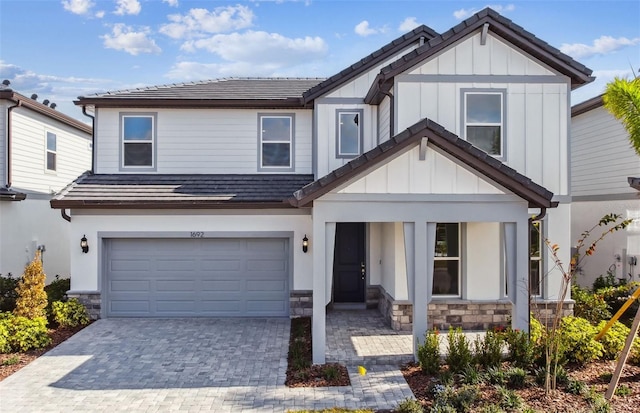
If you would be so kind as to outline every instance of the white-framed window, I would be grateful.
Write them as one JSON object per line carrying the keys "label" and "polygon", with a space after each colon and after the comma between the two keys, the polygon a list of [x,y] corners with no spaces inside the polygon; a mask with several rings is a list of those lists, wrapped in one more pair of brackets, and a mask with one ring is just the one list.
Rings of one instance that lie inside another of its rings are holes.
{"label": "white-framed window", "polygon": [[543,238],[542,233],[543,225],[543,221],[533,221],[530,226],[530,243],[529,247],[530,255],[530,272],[529,274],[530,296],[541,296],[542,287],[543,255],[542,257],[543,245]]}
{"label": "white-framed window", "polygon": [[460,296],[461,272],[461,262],[460,223],[438,223],[436,227],[436,240],[434,262],[434,267],[433,286],[432,291],[434,296]]}
{"label": "white-framed window", "polygon": [[121,164],[123,168],[132,169],[136,168],[143,169],[148,169],[155,168],[155,160],[156,122],[156,118],[155,114],[121,114],[121,143],[122,147]]}
{"label": "white-framed window", "polygon": [[258,126],[259,128],[259,170],[266,171],[288,171],[293,170],[294,114],[259,114]]}
{"label": "white-framed window", "polygon": [[57,135],[51,132],[46,132],[46,171],[57,171]]}
{"label": "white-framed window", "polygon": [[336,158],[353,158],[359,156],[362,152],[362,136],[363,126],[362,124],[363,110],[352,110],[338,109],[336,112]]}
{"label": "white-framed window", "polygon": [[497,158],[503,158],[505,153],[505,142],[504,138],[505,126],[505,93],[501,91],[469,90],[463,90],[463,114],[462,118],[463,124],[463,132],[466,140],[478,148]]}

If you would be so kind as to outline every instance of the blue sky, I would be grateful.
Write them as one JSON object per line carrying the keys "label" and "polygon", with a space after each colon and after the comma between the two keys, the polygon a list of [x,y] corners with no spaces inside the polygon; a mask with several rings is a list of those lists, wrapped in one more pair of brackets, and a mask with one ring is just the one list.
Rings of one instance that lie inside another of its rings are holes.
{"label": "blue sky", "polygon": [[296,0],[212,1],[182,0],[0,0],[0,79],[9,79],[13,89],[28,96],[34,93],[57,104],[59,110],[83,120],[87,120],[72,102],[77,96],[106,91],[224,77],[262,76],[325,77],[336,73],[419,24],[424,24],[439,32],[447,30],[480,9],[489,6],[550,44],[560,49],[593,70],[598,81],[573,92],[573,104],[600,94],[605,84],[615,76],[629,76],[640,68],[640,2],[636,0],[598,1],[512,1],[508,2],[375,0],[363,1]]}

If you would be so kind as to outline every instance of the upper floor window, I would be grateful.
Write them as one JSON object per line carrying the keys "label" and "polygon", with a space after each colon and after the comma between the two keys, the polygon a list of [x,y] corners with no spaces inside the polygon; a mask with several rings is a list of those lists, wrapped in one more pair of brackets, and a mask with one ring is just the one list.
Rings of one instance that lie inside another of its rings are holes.
{"label": "upper floor window", "polygon": [[337,109],[337,123],[336,134],[337,140],[336,147],[337,149],[336,158],[352,158],[362,154],[362,132],[363,128],[362,123],[363,110],[345,110]]}
{"label": "upper floor window", "polygon": [[47,131],[46,136],[46,170],[51,171],[57,171],[57,138],[56,134]]}
{"label": "upper floor window", "polygon": [[475,91],[463,90],[464,114],[463,119],[465,139],[475,146],[491,155],[498,157],[504,157],[504,93],[500,91]]}
{"label": "upper floor window", "polygon": [[271,171],[286,171],[293,170],[293,166],[294,118],[293,114],[276,114],[272,115],[262,114],[259,117],[259,169]]}
{"label": "upper floor window", "polygon": [[122,166],[126,168],[152,168],[155,166],[154,161],[155,147],[155,115],[145,114],[127,114],[121,116]]}
{"label": "upper floor window", "polygon": [[436,240],[434,262],[433,289],[433,295],[448,296],[460,296],[460,279],[461,273],[460,258],[460,227],[459,223],[438,223],[436,227]]}

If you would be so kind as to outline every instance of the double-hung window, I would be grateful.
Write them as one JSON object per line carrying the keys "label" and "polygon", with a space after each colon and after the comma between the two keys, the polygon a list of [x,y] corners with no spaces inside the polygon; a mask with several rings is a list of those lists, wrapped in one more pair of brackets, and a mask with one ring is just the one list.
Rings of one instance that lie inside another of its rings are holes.
{"label": "double-hung window", "polygon": [[261,114],[259,117],[259,169],[265,171],[286,171],[293,170],[294,115],[290,114]]}
{"label": "double-hung window", "polygon": [[461,273],[460,258],[460,227],[459,223],[438,223],[436,227],[436,240],[434,262],[433,290],[433,295],[444,296],[460,296],[460,277]]}
{"label": "double-hung window", "polygon": [[530,282],[529,280],[530,288],[530,295],[535,296],[541,296],[541,285],[542,277],[541,279],[542,263],[542,253],[543,237],[541,236],[542,226],[542,221],[533,221],[530,227]]}
{"label": "double-hung window", "polygon": [[500,158],[504,157],[505,149],[504,134],[505,130],[504,113],[504,93],[500,91],[475,91],[463,90],[463,116],[464,134],[467,141],[491,155]]}
{"label": "double-hung window", "polygon": [[351,110],[337,109],[337,120],[336,137],[337,135],[336,154],[337,158],[351,158],[359,156],[362,152],[362,122],[363,110]]}
{"label": "double-hung window", "polygon": [[46,132],[46,171],[57,171],[57,138],[56,134],[50,132]]}
{"label": "double-hung window", "polygon": [[136,168],[145,169],[155,168],[155,164],[156,116],[152,114],[122,114],[121,121],[122,168],[132,169]]}

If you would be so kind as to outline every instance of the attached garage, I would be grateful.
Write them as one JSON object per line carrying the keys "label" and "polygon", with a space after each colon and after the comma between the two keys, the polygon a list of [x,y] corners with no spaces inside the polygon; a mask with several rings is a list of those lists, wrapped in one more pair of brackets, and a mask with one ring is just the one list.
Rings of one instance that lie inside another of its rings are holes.
{"label": "attached garage", "polygon": [[288,238],[242,238],[148,239],[105,239],[105,265],[103,291],[104,314],[108,317],[246,317],[289,316],[289,284],[290,262]]}

